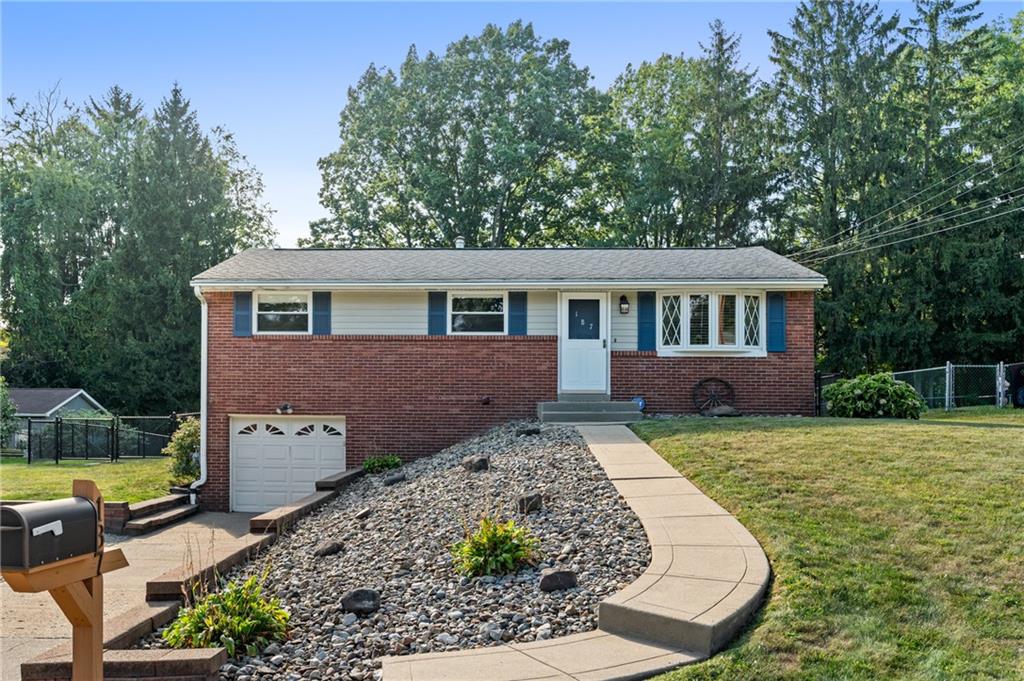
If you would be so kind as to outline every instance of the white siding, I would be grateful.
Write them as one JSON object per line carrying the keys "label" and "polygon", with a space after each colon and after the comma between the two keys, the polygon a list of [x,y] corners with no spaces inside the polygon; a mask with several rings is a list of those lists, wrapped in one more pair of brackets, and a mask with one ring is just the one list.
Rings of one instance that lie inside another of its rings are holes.
{"label": "white siding", "polygon": [[333,335],[427,335],[427,291],[345,291],[332,293],[331,325]]}
{"label": "white siding", "polygon": [[[635,291],[613,291],[610,296],[611,312],[611,327],[612,349],[623,351],[635,351],[637,347],[637,297]],[[620,314],[619,307],[619,300],[622,295],[626,295],[630,305],[629,313],[625,315]]]}
{"label": "white siding", "polygon": [[527,335],[557,335],[557,291],[528,291],[527,296]]}

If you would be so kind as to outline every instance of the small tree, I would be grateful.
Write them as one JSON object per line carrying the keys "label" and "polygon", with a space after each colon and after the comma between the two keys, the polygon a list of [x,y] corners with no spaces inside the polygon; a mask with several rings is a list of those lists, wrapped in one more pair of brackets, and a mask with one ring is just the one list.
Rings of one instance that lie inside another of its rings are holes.
{"label": "small tree", "polygon": [[166,447],[162,450],[163,454],[170,456],[173,460],[171,471],[175,483],[182,484],[196,479],[200,473],[199,466],[196,455],[200,448],[200,441],[201,433],[199,421],[193,417],[183,421],[178,427]]}
{"label": "small tree", "polygon": [[15,416],[16,411],[16,407],[10,397],[6,381],[3,377],[0,377],[0,446],[6,446],[10,439],[18,431],[18,420]]}

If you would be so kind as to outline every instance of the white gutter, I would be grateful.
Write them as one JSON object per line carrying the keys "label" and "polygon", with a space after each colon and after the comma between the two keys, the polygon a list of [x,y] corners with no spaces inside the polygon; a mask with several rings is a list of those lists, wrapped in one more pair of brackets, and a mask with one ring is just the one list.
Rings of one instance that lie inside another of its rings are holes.
{"label": "white gutter", "polygon": [[[207,380],[208,358],[208,311],[207,302],[198,286],[194,286],[194,293],[201,303],[201,358],[200,395],[201,399],[200,410],[200,477],[190,485],[191,489],[196,490],[207,482],[208,469],[207,464]],[[196,503],[195,492],[192,492],[190,502]]]}
{"label": "white gutter", "polygon": [[382,281],[378,282],[368,281],[347,282],[324,280],[192,280],[193,286],[208,291],[259,288],[271,289],[294,288],[329,290],[346,289],[431,289],[445,290],[474,287],[525,289],[550,289],[579,290],[583,289],[620,290],[663,289],[677,287],[704,287],[708,286],[790,291],[797,290],[819,290],[827,284],[827,280],[823,277],[815,279],[713,279],[642,281],[637,280],[581,281],[556,280],[552,281],[487,280],[437,281]]}

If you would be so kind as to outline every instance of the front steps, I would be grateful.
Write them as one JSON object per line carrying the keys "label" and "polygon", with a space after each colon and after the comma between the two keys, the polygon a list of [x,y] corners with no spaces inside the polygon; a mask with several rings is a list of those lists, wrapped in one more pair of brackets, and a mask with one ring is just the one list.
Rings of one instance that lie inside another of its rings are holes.
{"label": "front steps", "polygon": [[195,504],[189,504],[189,494],[172,494],[167,496],[136,503],[130,505],[130,518],[124,525],[122,532],[128,535],[141,535],[166,526],[195,514],[199,511],[199,506]]}
{"label": "front steps", "polygon": [[616,424],[631,423],[642,419],[642,413],[636,402],[620,400],[616,401],[609,400],[606,396],[576,395],[561,395],[558,401],[538,403],[538,419],[545,423],[612,423]]}

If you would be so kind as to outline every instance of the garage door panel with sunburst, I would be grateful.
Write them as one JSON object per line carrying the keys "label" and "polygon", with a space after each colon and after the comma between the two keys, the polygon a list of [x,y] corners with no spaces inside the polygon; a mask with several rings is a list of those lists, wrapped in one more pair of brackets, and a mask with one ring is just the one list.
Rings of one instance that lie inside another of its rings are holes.
{"label": "garage door panel with sunburst", "polygon": [[234,417],[231,421],[231,506],[234,511],[260,512],[295,501],[315,491],[315,481],[345,470],[345,420],[340,417],[257,418],[247,417]]}

